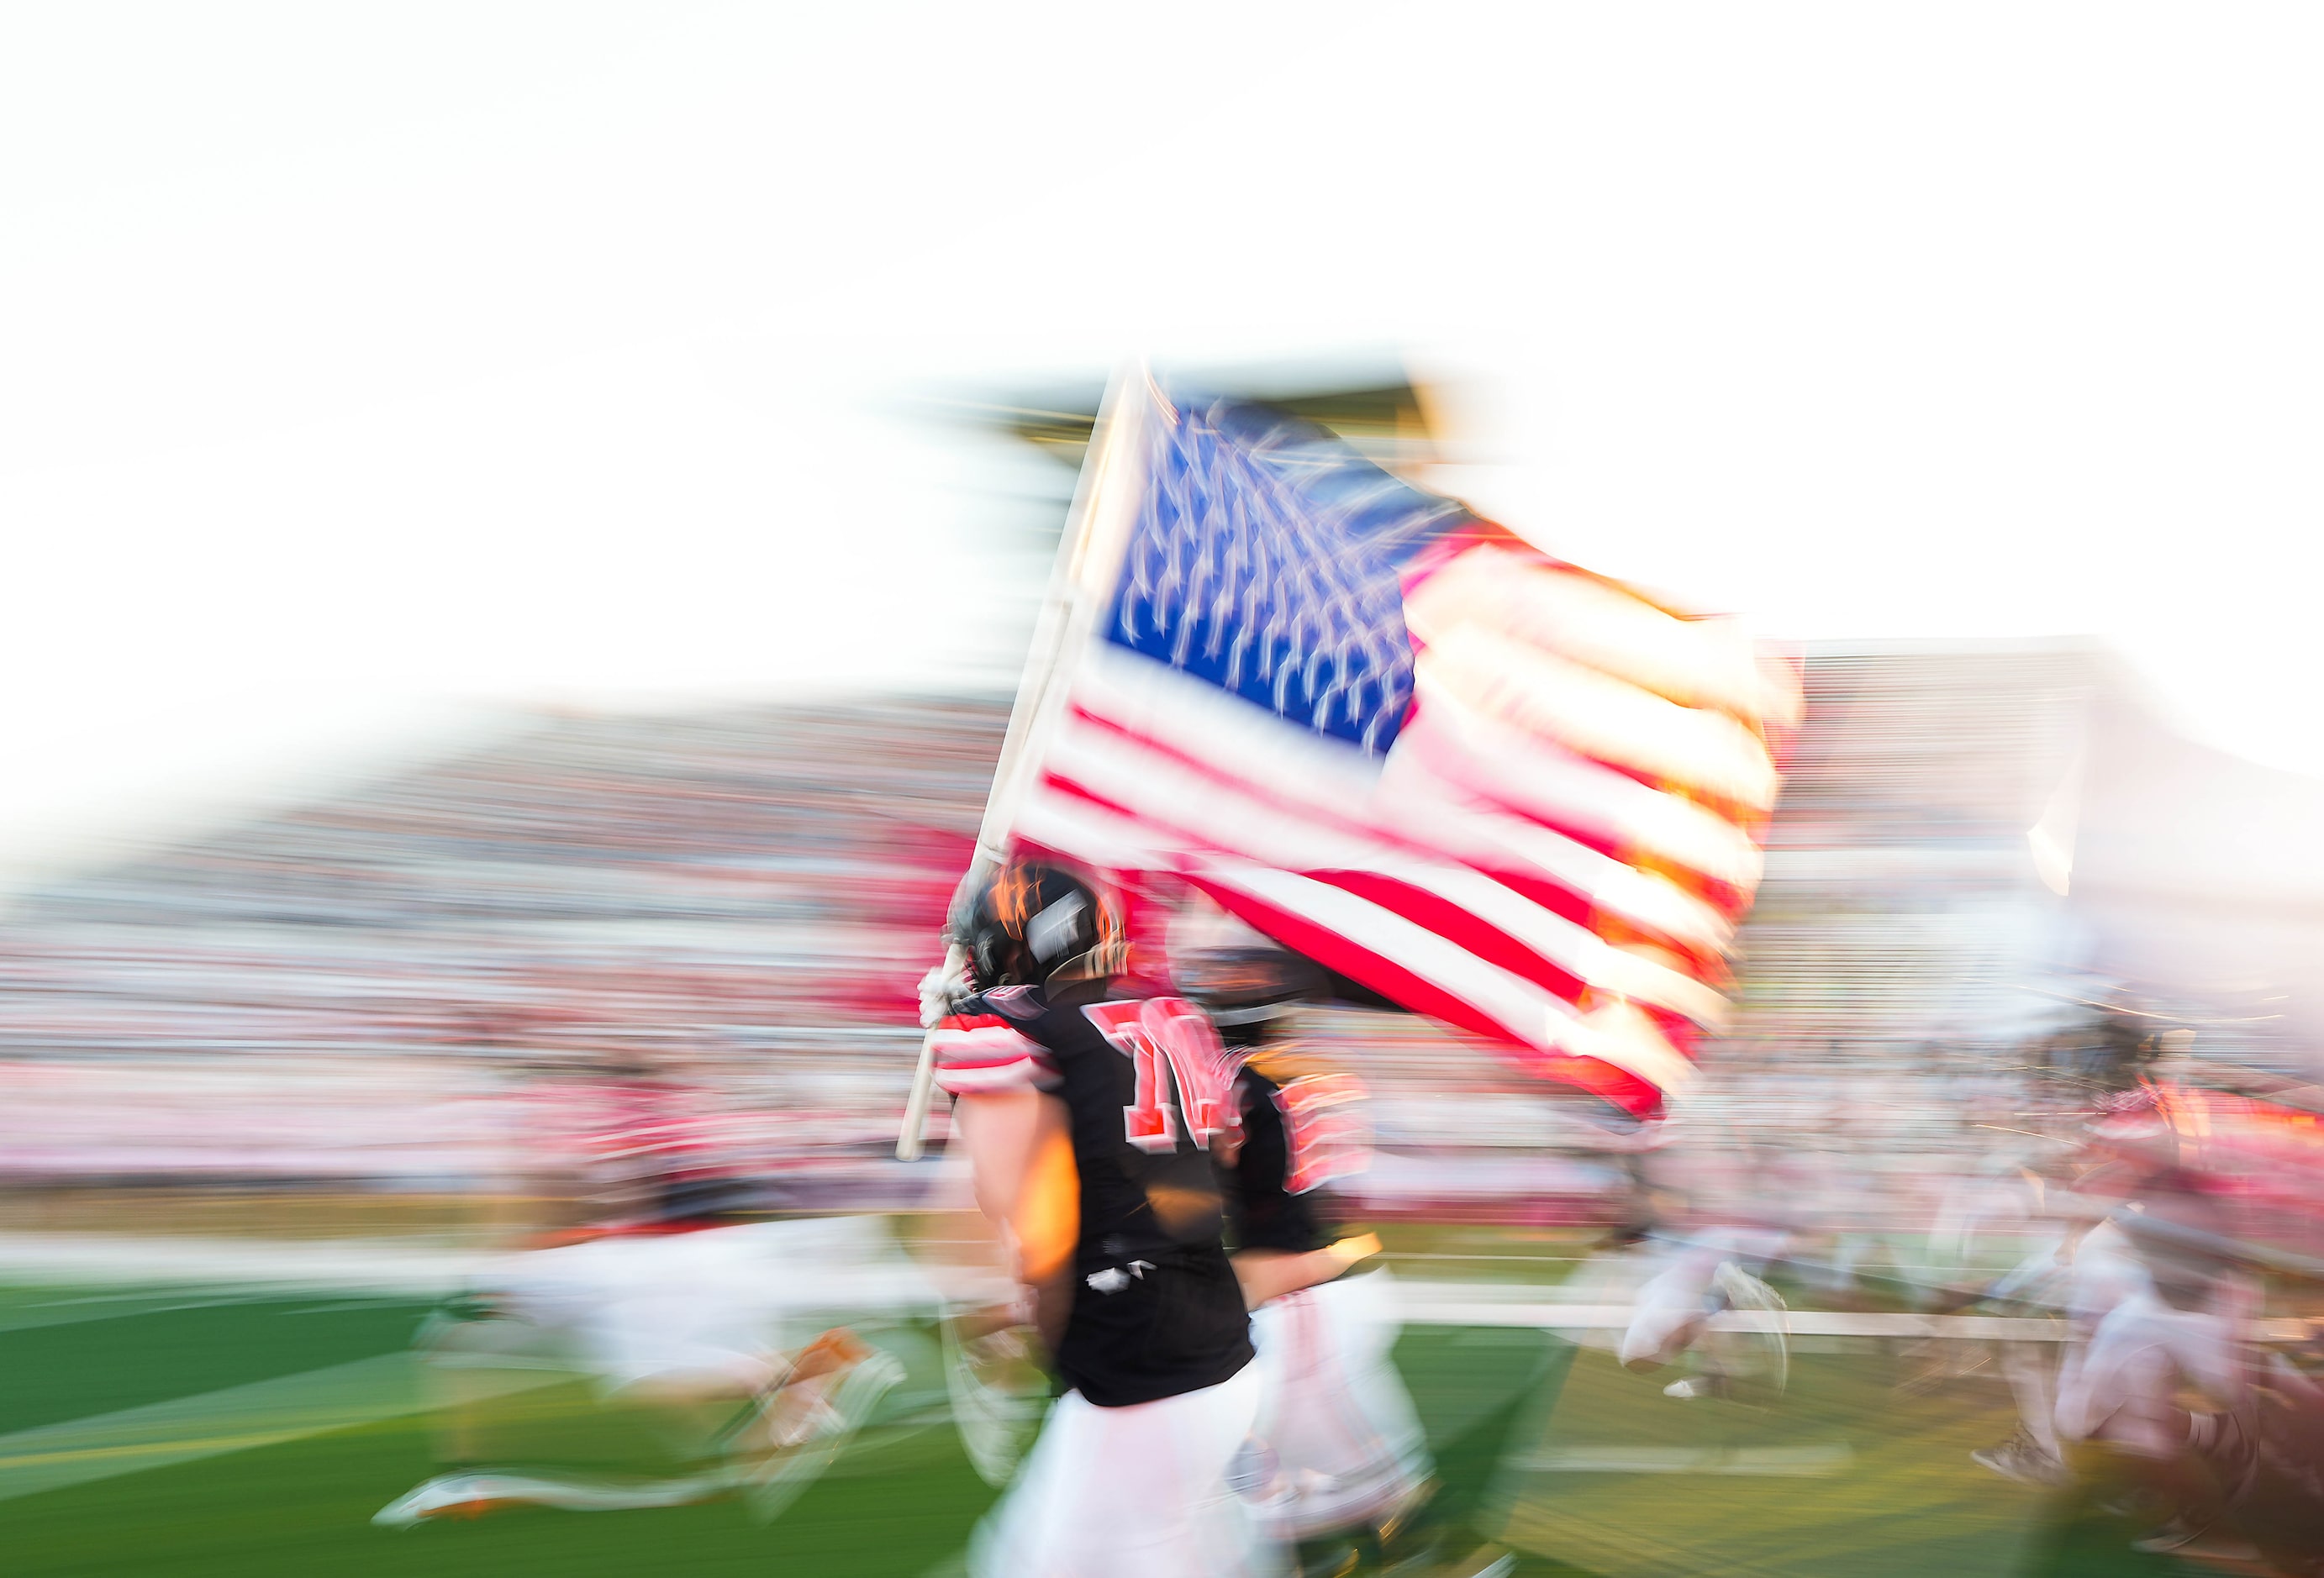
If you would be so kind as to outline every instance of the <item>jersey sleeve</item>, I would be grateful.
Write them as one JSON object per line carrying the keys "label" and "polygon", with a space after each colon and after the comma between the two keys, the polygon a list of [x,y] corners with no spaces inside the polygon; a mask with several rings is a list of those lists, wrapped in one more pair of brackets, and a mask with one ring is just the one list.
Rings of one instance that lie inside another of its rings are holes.
{"label": "jersey sleeve", "polygon": [[1058,1071],[1049,1051],[1001,1016],[973,1003],[940,1021],[932,1032],[936,1084],[954,1096],[989,1094],[1023,1088],[1053,1089],[1058,1082]]}
{"label": "jersey sleeve", "polygon": [[1313,1053],[1273,1048],[1248,1059],[1247,1069],[1261,1078],[1285,1134],[1286,1158],[1281,1188],[1296,1196],[1365,1171],[1371,1161],[1372,1130],[1366,1115],[1368,1092],[1359,1078]]}

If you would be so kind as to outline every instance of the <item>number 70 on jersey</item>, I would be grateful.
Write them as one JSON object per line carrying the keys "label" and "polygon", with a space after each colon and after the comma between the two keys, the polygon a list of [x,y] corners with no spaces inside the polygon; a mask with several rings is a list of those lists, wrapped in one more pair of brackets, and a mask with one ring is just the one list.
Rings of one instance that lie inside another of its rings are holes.
{"label": "number 70 on jersey", "polygon": [[[1213,1136],[1234,1126],[1232,1064],[1206,1015],[1182,998],[1158,997],[1103,1003],[1084,1007],[1084,1014],[1116,1049],[1132,1060],[1135,1071],[1135,1102],[1123,1109],[1128,1142],[1148,1152],[1167,1152],[1178,1147],[1176,1115],[1181,1115],[1194,1144],[1206,1149]],[[1167,1100],[1174,1085],[1179,1101]]]}

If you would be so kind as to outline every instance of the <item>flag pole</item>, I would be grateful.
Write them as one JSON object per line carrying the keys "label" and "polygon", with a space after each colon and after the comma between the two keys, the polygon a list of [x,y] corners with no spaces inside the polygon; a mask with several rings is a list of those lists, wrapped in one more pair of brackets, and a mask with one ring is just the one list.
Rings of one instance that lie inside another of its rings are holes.
{"label": "flag pole", "polygon": [[[1063,711],[1075,656],[1088,638],[1099,608],[1110,595],[1139,496],[1142,459],[1135,445],[1155,399],[1150,372],[1140,359],[1118,368],[1102,401],[1016,696],[969,868],[960,885],[966,892],[1001,863],[1010,827],[1049,733]],[[934,1096],[934,1034],[924,1036],[896,1150],[899,1161],[915,1161],[923,1155],[926,1121]],[[947,948],[946,973],[955,973],[963,961],[957,944]]]}

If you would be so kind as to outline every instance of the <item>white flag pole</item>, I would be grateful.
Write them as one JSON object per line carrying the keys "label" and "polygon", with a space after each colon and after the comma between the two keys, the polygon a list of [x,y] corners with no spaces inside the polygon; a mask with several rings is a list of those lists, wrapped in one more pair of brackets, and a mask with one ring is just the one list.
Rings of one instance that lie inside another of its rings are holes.
{"label": "white flag pole", "polygon": [[[1159,394],[1141,360],[1116,372],[1101,405],[1008,726],[964,891],[1001,865],[1011,825],[1067,700],[1074,665],[1090,638],[1099,611],[1110,599],[1142,489],[1144,457],[1139,442]],[[934,1032],[924,1038],[896,1150],[898,1161],[915,1161],[923,1154],[926,1119],[934,1094]],[[962,961],[956,946],[947,950],[946,972],[955,971]]]}
{"label": "white flag pole", "polygon": [[[917,1161],[924,1153],[926,1120],[933,1099],[935,1033],[932,1028],[923,1037],[895,1152],[898,1161]],[[955,944],[947,948],[945,974],[955,974],[961,960],[961,950]]]}

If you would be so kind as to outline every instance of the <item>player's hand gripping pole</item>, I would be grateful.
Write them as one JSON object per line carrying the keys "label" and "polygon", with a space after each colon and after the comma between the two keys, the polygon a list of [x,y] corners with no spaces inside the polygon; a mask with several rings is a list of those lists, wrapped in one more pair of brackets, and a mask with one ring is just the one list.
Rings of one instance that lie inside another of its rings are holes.
{"label": "player's hand gripping pole", "polygon": [[896,1150],[899,1161],[916,1161],[923,1155],[926,1121],[935,1090],[934,1060],[936,1027],[948,1005],[940,1000],[945,994],[945,983],[962,978],[966,957],[957,943],[948,947],[945,965],[922,984],[922,1021],[926,1030]]}

